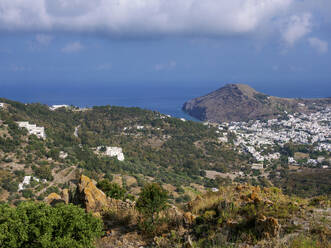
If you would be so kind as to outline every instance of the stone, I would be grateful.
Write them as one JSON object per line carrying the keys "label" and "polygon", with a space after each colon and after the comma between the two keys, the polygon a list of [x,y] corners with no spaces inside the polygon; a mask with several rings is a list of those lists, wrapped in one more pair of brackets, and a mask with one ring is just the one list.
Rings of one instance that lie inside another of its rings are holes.
{"label": "stone", "polygon": [[53,206],[57,204],[58,203],[65,203],[61,196],[56,193],[52,193],[50,194],[45,198],[45,202],[48,203],[48,204]]}
{"label": "stone", "polygon": [[94,185],[91,179],[86,176],[82,175],[81,177],[76,191],[75,198],[74,202],[83,206],[89,212],[99,212],[106,208],[108,204],[106,195]]}
{"label": "stone", "polygon": [[63,199],[66,204],[68,204],[70,199],[69,194],[69,190],[68,189],[64,189],[61,194],[61,198]]}

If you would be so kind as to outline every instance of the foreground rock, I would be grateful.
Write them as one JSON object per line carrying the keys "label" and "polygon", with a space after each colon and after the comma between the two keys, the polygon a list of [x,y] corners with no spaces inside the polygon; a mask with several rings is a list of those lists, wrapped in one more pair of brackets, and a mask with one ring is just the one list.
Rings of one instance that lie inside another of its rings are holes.
{"label": "foreground rock", "polygon": [[82,205],[88,212],[99,212],[103,210],[108,205],[107,202],[107,197],[104,192],[103,192],[97,188],[94,184],[91,179],[86,176],[82,175],[78,184],[74,199],[74,203]]}
{"label": "foreground rock", "polygon": [[86,176],[82,175],[76,188],[73,192],[69,192],[69,190],[65,189],[61,192],[61,196],[55,193],[51,193],[50,195],[46,197],[45,202],[52,205],[59,203],[66,203],[64,204],[72,203],[78,205],[80,205],[87,210],[86,211],[94,213],[99,213],[103,210],[108,207],[109,203],[108,202],[107,197],[104,192],[103,192],[97,188],[91,179]]}

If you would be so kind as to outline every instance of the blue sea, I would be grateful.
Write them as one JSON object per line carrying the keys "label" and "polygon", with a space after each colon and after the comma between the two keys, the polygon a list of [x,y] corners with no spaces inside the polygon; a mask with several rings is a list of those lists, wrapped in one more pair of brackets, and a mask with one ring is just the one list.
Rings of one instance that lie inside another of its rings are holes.
{"label": "blue sea", "polygon": [[[146,84],[142,83],[130,84],[104,84],[90,83],[81,84],[73,83],[63,84],[52,83],[38,84],[30,83],[0,84],[0,97],[2,97],[26,103],[38,102],[49,105],[58,104],[70,104],[81,107],[87,107],[104,105],[123,106],[130,107],[134,106],[157,111],[164,114],[168,114],[174,117],[183,118],[194,120],[193,118],[184,113],[181,109],[185,101],[197,97],[204,95],[225,85],[225,83],[218,83],[212,82],[201,84],[197,83],[175,84],[164,84],[152,83]],[[313,84],[308,83],[302,84],[297,84],[293,83],[285,84],[265,84],[261,83],[256,85],[250,84],[255,89],[266,94],[283,97],[307,98],[322,97],[331,97],[331,84],[327,83],[321,84],[317,87]]]}

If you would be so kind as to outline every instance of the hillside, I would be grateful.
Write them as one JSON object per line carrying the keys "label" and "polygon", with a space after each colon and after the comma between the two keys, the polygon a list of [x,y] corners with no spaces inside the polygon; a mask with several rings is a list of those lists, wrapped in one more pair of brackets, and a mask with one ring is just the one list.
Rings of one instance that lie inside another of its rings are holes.
{"label": "hillside", "polygon": [[249,86],[244,84],[228,84],[223,87],[204,96],[190,100],[183,105],[183,110],[187,113],[196,118],[204,121],[219,122],[244,121],[260,119],[262,120],[276,118],[283,115],[285,111],[289,113],[299,112],[304,113],[308,113],[321,107],[331,103],[331,98],[319,99],[294,99],[271,96],[258,92]]}
{"label": "hillside", "polygon": [[[13,202],[28,198],[43,198],[48,193],[58,188],[67,187],[71,181],[77,179],[77,175],[83,172],[98,181],[103,178],[107,178],[126,188],[130,194],[136,195],[139,191],[144,182],[151,181],[162,183],[166,188],[171,189],[174,200],[180,201],[197,192],[217,186],[216,181],[205,177],[205,170],[212,170],[224,172],[244,166],[248,159],[246,154],[238,154],[231,144],[219,144],[216,128],[205,126],[200,123],[171,118],[156,112],[135,108],[128,108],[112,106],[95,107],[88,109],[79,109],[74,107],[62,108],[52,111],[48,106],[40,104],[24,104],[5,99],[1,99],[6,105],[5,109],[0,109],[0,185],[2,189],[0,195],[3,201],[9,200]],[[26,128],[20,128],[16,122],[28,122],[39,127],[44,127],[46,139],[42,139],[28,133]],[[45,179],[46,183],[36,182],[22,191],[18,192],[18,185],[23,182],[24,176],[32,176],[40,180]],[[111,149],[115,152],[122,151],[123,161],[107,153],[106,149]]]}
{"label": "hillside", "polygon": [[[209,247],[330,247],[330,218],[331,172],[330,167],[331,155],[328,150],[316,150],[312,144],[293,143],[261,145],[255,144],[256,151],[266,158],[262,163],[237,142],[241,135],[228,127],[173,118],[160,113],[141,109],[110,106],[102,106],[84,109],[69,106],[53,109],[40,103],[26,104],[0,98],[0,201],[0,247],[54,247],[90,247]],[[328,125],[330,117],[329,110],[323,110],[320,120],[319,137]],[[243,87],[247,96],[256,94],[252,89]],[[290,163],[289,156],[298,161],[296,165]],[[20,229],[21,236],[16,237],[16,229]],[[269,159],[269,154],[279,154]],[[72,224],[65,219],[73,219]],[[312,159],[316,164],[309,164]],[[277,131],[281,127],[273,127]]]}

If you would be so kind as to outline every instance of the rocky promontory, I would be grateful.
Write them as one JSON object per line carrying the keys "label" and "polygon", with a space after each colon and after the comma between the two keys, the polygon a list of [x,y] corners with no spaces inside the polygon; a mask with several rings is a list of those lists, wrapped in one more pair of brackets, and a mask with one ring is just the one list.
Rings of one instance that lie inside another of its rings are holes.
{"label": "rocky promontory", "polygon": [[244,121],[260,119],[262,120],[275,118],[286,113],[293,113],[295,112],[308,113],[320,108],[331,103],[331,98],[308,99],[286,98],[271,96],[259,92],[247,85],[243,84],[228,84],[223,87],[204,96],[187,101],[183,106],[183,111],[196,118],[203,121],[219,122]]}

